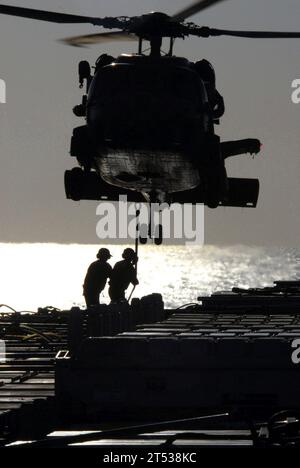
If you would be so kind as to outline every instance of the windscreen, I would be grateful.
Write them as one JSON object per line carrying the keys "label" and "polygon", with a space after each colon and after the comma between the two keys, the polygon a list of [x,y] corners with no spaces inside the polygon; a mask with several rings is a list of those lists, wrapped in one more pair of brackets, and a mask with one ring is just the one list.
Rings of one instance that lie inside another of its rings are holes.
{"label": "windscreen", "polygon": [[135,96],[144,96],[152,99],[167,100],[188,101],[199,105],[203,100],[203,86],[201,81],[195,72],[183,68],[169,67],[162,67],[138,66],[118,64],[117,65],[109,66],[98,72],[91,89],[91,100],[104,101],[111,99],[130,97],[134,99]]}
{"label": "windscreen", "polygon": [[[172,67],[137,66],[119,64],[106,67],[99,71],[91,86],[88,103],[88,121],[98,132],[99,128],[106,139],[117,140],[143,140],[174,142],[184,140],[186,136],[186,129],[190,128],[190,123],[195,119],[202,119],[202,104],[205,100],[204,85],[196,73],[188,69]],[[201,127],[201,121],[196,124]]]}

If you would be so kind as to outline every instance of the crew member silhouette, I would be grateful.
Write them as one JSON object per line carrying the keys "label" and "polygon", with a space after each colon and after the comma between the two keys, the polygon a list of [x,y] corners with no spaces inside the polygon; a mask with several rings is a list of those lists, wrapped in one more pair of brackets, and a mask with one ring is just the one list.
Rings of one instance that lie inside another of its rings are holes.
{"label": "crew member silhouette", "polygon": [[219,123],[219,120],[223,115],[225,111],[224,100],[223,98],[216,88],[216,81],[215,72],[213,67],[211,63],[204,59],[195,63],[194,67],[196,71],[200,76],[205,86],[211,108],[212,113],[215,123]]}
{"label": "crew member silhouette", "polygon": [[130,284],[136,285],[139,284],[136,273],[135,265],[137,261],[137,256],[133,249],[127,247],[123,252],[122,257],[124,259],[116,263],[112,271],[110,278],[109,297],[110,295],[111,302],[121,302],[126,301],[125,294],[126,290]]}
{"label": "crew member silhouette", "polygon": [[107,261],[111,256],[110,251],[106,248],[101,248],[97,254],[97,260],[92,263],[89,267],[86,274],[83,286],[83,295],[84,295],[87,307],[95,305],[99,305],[99,296],[103,289],[105,288],[107,280],[111,275],[112,269],[111,265]]}
{"label": "crew member silhouette", "polygon": [[[211,63],[204,59],[199,61],[195,62],[194,67],[196,71],[203,81],[206,91],[211,110],[214,123],[218,124],[225,111],[224,99],[223,98],[216,88],[216,78],[214,69]],[[221,152],[224,160],[229,157],[246,153],[257,154],[261,151],[261,142],[257,139],[249,138],[240,140],[223,142],[221,144]]]}

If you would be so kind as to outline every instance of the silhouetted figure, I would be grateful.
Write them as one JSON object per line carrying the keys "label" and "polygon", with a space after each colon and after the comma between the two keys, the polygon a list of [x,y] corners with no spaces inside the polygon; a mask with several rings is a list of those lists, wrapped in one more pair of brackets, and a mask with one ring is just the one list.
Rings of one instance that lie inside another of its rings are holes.
{"label": "silhouetted figure", "polygon": [[107,280],[111,276],[112,268],[110,264],[106,261],[111,257],[110,251],[106,248],[101,248],[97,254],[97,260],[90,265],[87,271],[83,286],[83,295],[84,295],[87,307],[95,305],[99,305],[99,296],[103,289],[105,288]]}
{"label": "silhouetted figure", "polygon": [[125,292],[130,284],[135,285],[139,284],[139,282],[136,275],[136,271],[134,266],[137,260],[134,250],[130,248],[126,248],[123,252],[122,256],[123,260],[116,263],[112,271],[110,279],[109,295],[112,302],[119,302],[126,301]]}
{"label": "silhouetted figure", "polygon": [[213,67],[209,61],[204,59],[195,63],[195,68],[197,72],[200,76],[205,86],[209,102],[212,112],[213,119],[218,123],[219,118],[224,114],[225,110],[224,100],[216,88],[216,81],[215,72]]}

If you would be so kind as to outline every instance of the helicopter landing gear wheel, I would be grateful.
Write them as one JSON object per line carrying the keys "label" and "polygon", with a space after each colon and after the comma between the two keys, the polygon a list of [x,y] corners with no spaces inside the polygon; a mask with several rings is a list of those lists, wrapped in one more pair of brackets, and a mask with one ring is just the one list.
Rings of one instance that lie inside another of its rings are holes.
{"label": "helicopter landing gear wheel", "polygon": [[217,208],[222,201],[226,198],[228,191],[228,183],[226,170],[220,148],[220,138],[216,135],[214,135],[210,142],[208,154],[209,155],[208,164],[206,170],[206,203],[209,208]]}
{"label": "helicopter landing gear wheel", "polygon": [[82,196],[83,190],[84,192],[85,182],[84,173],[81,168],[78,167],[66,172],[65,171],[64,180],[66,197],[75,201],[80,201]]}
{"label": "helicopter landing gear wheel", "polygon": [[161,245],[163,242],[163,228],[161,224],[159,224],[158,229],[158,236],[154,238],[154,241],[155,245]]}
{"label": "helicopter landing gear wheel", "polygon": [[208,193],[207,198],[207,206],[212,209],[214,209],[218,207],[220,202],[219,198],[213,192],[212,194]]}
{"label": "helicopter landing gear wheel", "polygon": [[150,224],[149,227],[149,237],[141,237],[140,235],[139,242],[143,245],[147,244],[148,239],[153,239],[156,246],[157,245],[161,245],[163,242],[163,228],[161,224],[159,225],[158,226],[158,234],[154,237],[152,237],[151,233]]}
{"label": "helicopter landing gear wheel", "polygon": [[228,192],[228,182],[226,168],[223,166],[218,169],[217,174],[211,173],[208,175],[207,186],[207,206],[213,209],[218,207],[221,202],[225,200]]}

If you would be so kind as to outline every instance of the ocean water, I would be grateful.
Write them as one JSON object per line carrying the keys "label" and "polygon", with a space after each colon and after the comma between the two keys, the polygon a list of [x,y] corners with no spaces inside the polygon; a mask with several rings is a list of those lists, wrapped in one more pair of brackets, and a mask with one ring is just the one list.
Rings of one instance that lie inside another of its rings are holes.
{"label": "ocean water", "polygon": [[[184,304],[197,301],[198,295],[208,295],[218,290],[230,290],[234,285],[242,288],[269,286],[277,279],[287,280],[300,278],[300,249],[266,247],[253,247],[240,245],[227,247],[213,246],[159,246],[147,245],[140,246],[138,272],[140,284],[135,291],[133,297],[138,297],[155,292],[161,293],[167,307],[177,307]],[[25,244],[0,244],[1,267],[0,272],[0,304],[6,304],[17,310],[35,310],[39,307],[51,306],[63,309],[68,309],[75,305],[83,306],[82,285],[87,268],[95,258],[99,245]],[[121,259],[122,250],[127,246],[108,246],[113,256],[111,264]],[[110,302],[105,291],[100,299],[105,303]],[[4,306],[0,310],[5,310]]]}

